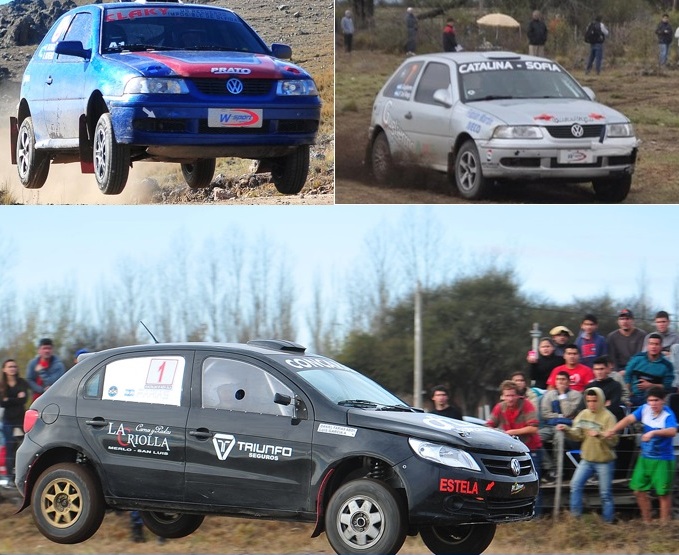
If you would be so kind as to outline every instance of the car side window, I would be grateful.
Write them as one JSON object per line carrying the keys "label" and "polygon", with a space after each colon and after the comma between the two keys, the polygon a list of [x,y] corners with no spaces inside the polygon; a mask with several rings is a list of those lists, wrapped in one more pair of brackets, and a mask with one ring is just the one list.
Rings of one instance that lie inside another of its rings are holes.
{"label": "car side window", "polygon": [[209,408],[266,414],[287,416],[292,417],[292,405],[287,406],[274,403],[274,394],[279,393],[293,397],[293,392],[279,380],[267,372],[256,366],[242,361],[217,357],[208,357],[202,364],[202,389],[201,396],[203,408]]}
{"label": "car side window", "polygon": [[[101,390],[101,398],[105,401],[118,401],[180,406],[183,380],[186,364],[183,355],[158,355],[118,359],[108,363],[103,369],[103,386]],[[91,383],[86,383],[86,394],[95,389],[94,375]],[[97,382],[96,389],[100,389]]]}
{"label": "car side window", "polygon": [[421,70],[424,64],[423,60],[414,62],[406,63],[388,82],[384,89],[383,96],[406,100],[410,100],[414,89],[414,85]]}
{"label": "car side window", "polygon": [[[65,35],[63,40],[74,41],[80,41],[85,49],[91,48],[92,32],[92,17],[90,13],[79,13],[75,15]],[[72,56],[60,54],[57,58],[60,61],[70,61],[83,60],[76,56]]]}
{"label": "car side window", "polygon": [[420,80],[417,89],[414,101],[429,104],[439,105],[439,103],[435,102],[433,96],[435,91],[441,89],[449,90],[451,86],[450,68],[446,64],[436,63],[429,63],[426,67]]}
{"label": "car side window", "polygon": [[84,396],[87,398],[100,398],[100,387],[102,380],[103,370],[99,369],[92,375],[87,379],[84,389]]}

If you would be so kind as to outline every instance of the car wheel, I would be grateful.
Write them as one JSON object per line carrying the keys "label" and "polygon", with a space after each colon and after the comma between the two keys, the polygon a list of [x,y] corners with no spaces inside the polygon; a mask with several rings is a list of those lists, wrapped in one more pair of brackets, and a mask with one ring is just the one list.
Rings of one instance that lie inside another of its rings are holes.
{"label": "car wheel", "polygon": [[406,536],[406,521],[401,501],[393,488],[381,482],[370,479],[359,479],[345,483],[334,493],[327,507],[325,517],[325,528],[328,541],[337,553],[346,554],[394,554],[402,547]]}
{"label": "car wheel", "polygon": [[36,525],[41,533],[53,542],[64,544],[72,544],[82,542],[89,538],[99,529],[105,513],[105,504],[99,483],[93,471],[84,465],[72,463],[61,463],[47,469],[38,478],[33,488],[31,501],[33,514]]}
{"label": "car wheel", "polygon": [[273,159],[272,175],[272,179],[276,188],[280,193],[290,195],[299,193],[302,189],[307,179],[309,167],[309,145],[302,145],[291,154],[281,158]]}
{"label": "car wheel", "polygon": [[173,513],[157,512],[141,511],[140,514],[142,521],[151,532],[161,537],[168,538],[180,538],[188,536],[198,529],[204,520],[204,515]]}
{"label": "car wheel", "polygon": [[483,175],[479,153],[473,141],[467,141],[462,145],[457,154],[455,164],[455,179],[456,185],[461,195],[465,198],[471,200],[478,200],[483,198],[487,195],[490,188],[490,182]]}
{"label": "car wheel", "polygon": [[593,186],[596,197],[600,202],[609,203],[619,203],[626,199],[631,188],[632,177],[629,175],[619,178],[613,178],[597,180],[593,181]]}
{"label": "car wheel", "polygon": [[130,159],[130,151],[128,147],[117,142],[114,133],[110,113],[103,113],[100,117],[95,128],[93,148],[93,159],[95,176],[100,190],[107,195],[113,195],[121,193],[125,186],[129,175]]}
{"label": "car wheel", "polygon": [[394,168],[388,140],[385,134],[380,132],[372,143],[371,152],[371,169],[376,181],[381,184],[387,184],[392,180],[394,173]]}
{"label": "car wheel", "polygon": [[183,176],[188,186],[193,189],[199,189],[209,187],[215,172],[216,163],[216,159],[199,159],[191,163],[182,163],[181,166]]}
{"label": "car wheel", "polygon": [[50,165],[49,156],[35,149],[35,135],[31,116],[23,120],[19,130],[16,151],[17,168],[20,181],[25,188],[32,189],[37,189],[43,186],[48,176]]}
{"label": "car wheel", "polygon": [[482,553],[490,544],[494,537],[496,529],[496,523],[488,524],[421,527],[419,531],[425,545],[436,555],[454,555],[461,554],[477,555]]}

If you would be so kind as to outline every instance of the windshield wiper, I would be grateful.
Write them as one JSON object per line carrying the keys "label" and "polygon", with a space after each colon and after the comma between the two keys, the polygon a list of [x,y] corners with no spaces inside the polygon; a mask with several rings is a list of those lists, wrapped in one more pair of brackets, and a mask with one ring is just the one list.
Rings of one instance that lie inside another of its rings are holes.
{"label": "windshield wiper", "polygon": [[516,97],[509,95],[488,95],[484,97],[467,99],[467,102],[485,101],[492,100],[499,100],[512,99]]}
{"label": "windshield wiper", "polygon": [[377,407],[380,405],[377,403],[372,401],[357,399],[353,400],[347,400],[339,401],[337,404],[341,406],[364,407]]}
{"label": "windshield wiper", "polygon": [[383,405],[376,409],[379,411],[390,411],[411,412],[423,412],[422,410],[404,405]]}

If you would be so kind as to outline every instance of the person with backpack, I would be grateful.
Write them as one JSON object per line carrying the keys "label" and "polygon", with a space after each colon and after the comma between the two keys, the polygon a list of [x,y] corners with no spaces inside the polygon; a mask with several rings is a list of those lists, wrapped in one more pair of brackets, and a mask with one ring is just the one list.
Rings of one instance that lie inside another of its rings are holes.
{"label": "person with backpack", "polygon": [[666,13],[662,15],[661,20],[656,28],[655,32],[658,38],[659,52],[659,65],[664,66],[667,64],[670,47],[673,36],[673,30],[671,25],[669,22],[669,17]]}
{"label": "person with backpack", "polygon": [[598,15],[588,26],[585,35],[585,40],[590,46],[590,53],[586,67],[586,74],[590,74],[593,64],[597,75],[600,74],[603,57],[603,44],[607,37],[609,32],[602,20],[602,16]]}

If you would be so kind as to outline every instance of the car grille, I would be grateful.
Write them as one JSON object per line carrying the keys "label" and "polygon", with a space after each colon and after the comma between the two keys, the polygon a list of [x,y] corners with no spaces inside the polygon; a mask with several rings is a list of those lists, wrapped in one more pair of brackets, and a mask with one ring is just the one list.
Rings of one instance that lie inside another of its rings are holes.
{"label": "car grille", "polygon": [[533,470],[532,459],[527,455],[517,456],[513,457],[501,456],[482,455],[481,460],[486,469],[492,474],[500,476],[504,476],[515,477],[515,474],[512,472],[510,462],[512,458],[517,459],[520,464],[520,471],[519,476],[525,476],[530,474]]}
{"label": "car grille", "polygon": [[599,138],[605,126],[603,125],[583,125],[583,135],[579,137],[575,137],[572,132],[572,124],[568,125],[548,126],[545,127],[552,137],[560,139],[589,138]]}
{"label": "car grille", "polygon": [[173,133],[186,133],[186,121],[181,119],[143,118],[145,119],[135,119],[133,123],[134,129],[138,131],[150,132]]}
{"label": "car grille", "polygon": [[205,78],[198,78],[190,80],[202,94],[235,97],[250,96],[264,96],[270,94],[276,81],[269,79],[240,79],[243,84],[243,91],[237,95],[230,93],[226,87],[227,80],[223,79]]}
{"label": "car grille", "polygon": [[527,498],[505,499],[504,500],[494,499],[483,500],[466,498],[462,499],[458,496],[452,496],[449,500],[444,501],[444,506],[447,502],[451,503],[450,507],[445,507],[450,513],[455,514],[464,515],[465,520],[483,522],[488,521],[500,523],[526,519],[532,517],[534,510],[534,499],[531,497]]}
{"label": "car grille", "polygon": [[318,120],[292,120],[264,120],[262,128],[214,127],[208,127],[207,120],[201,120],[199,124],[199,132],[203,134],[252,134],[273,133],[278,134],[313,133],[317,131],[318,127]]}

